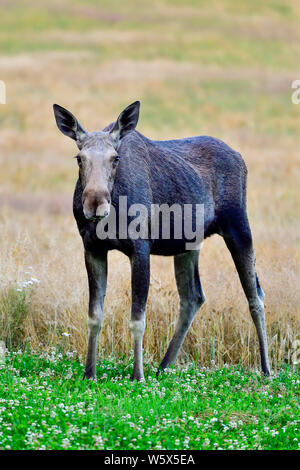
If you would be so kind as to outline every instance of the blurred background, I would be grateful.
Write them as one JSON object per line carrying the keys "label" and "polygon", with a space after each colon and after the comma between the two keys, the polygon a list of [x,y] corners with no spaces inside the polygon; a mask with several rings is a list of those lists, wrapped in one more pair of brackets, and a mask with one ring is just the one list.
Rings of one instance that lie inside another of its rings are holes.
{"label": "blurred background", "polygon": [[[36,1],[0,0],[0,79],[6,83],[6,104],[0,104],[0,337],[10,349],[28,347],[37,350],[54,346],[84,354],[86,346],[88,295],[82,245],[72,214],[72,193],[77,178],[76,145],[57,131],[52,109],[55,102],[71,110],[87,130],[101,129],[115,119],[123,107],[138,99],[142,101],[138,130],[153,139],[167,139],[206,134],[221,138],[242,154],[248,167],[248,211],[255,243],[258,273],[266,295],[266,311],[272,368],[279,367],[282,362],[291,362],[296,340],[300,335],[299,290],[299,181],[300,107],[291,103],[291,82],[300,78],[300,3],[296,0],[209,0],[154,0],[150,1],[82,0]],[[258,365],[258,346],[247,304],[231,259],[222,239],[216,236],[205,241],[200,258],[199,268],[207,301],[197,316],[179,357],[184,362],[194,360],[201,364],[241,363],[248,367]],[[149,360],[158,360],[164,353],[173,331],[178,309],[178,300],[173,274],[173,259],[153,258],[144,347]],[[109,277],[105,319],[100,344],[102,353],[129,353],[132,347],[128,326],[130,307],[130,272],[128,259],[115,252],[110,254]]]}

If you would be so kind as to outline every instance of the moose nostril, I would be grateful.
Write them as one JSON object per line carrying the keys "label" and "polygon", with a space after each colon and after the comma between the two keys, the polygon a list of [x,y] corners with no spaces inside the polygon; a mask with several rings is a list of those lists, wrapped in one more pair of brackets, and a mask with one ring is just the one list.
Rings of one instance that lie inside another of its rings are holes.
{"label": "moose nostril", "polygon": [[85,209],[83,212],[86,219],[90,220],[91,219],[95,216],[95,213],[89,211],[85,211]]}

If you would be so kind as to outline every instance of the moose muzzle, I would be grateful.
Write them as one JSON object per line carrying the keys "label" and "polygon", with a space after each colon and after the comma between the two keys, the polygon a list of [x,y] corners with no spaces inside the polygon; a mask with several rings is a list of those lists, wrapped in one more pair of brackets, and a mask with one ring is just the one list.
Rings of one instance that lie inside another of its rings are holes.
{"label": "moose muzzle", "polygon": [[83,208],[84,216],[88,219],[96,219],[100,220],[109,215],[110,211],[110,195],[107,190],[97,191],[91,188],[86,187],[83,193],[82,200],[83,204]]}

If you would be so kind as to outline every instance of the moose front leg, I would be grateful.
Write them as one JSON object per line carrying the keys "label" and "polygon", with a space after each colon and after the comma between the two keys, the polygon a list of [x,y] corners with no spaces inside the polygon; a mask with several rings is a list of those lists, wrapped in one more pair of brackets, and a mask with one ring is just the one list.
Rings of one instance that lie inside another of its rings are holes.
{"label": "moose front leg", "polygon": [[131,257],[132,281],[132,304],[130,324],[130,329],[132,334],[134,349],[134,359],[133,380],[136,379],[138,381],[144,380],[143,365],[143,337],[145,329],[145,315],[146,305],[149,287],[150,273],[150,266],[149,251],[146,249],[133,253],[135,254]]}
{"label": "moose front leg", "polygon": [[107,275],[107,253],[99,254],[96,255],[86,250],[85,253],[85,262],[88,276],[89,290],[89,300],[88,323],[88,350],[84,377],[92,379],[96,374],[96,361],[98,341],[100,331],[103,319],[103,306],[106,289]]}

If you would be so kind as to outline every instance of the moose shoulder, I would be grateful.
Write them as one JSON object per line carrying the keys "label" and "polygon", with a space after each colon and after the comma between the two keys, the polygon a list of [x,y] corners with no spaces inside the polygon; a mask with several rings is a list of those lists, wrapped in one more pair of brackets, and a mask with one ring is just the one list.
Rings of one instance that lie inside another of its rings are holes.
{"label": "moose shoulder", "polygon": [[[66,135],[75,140],[79,151],[76,157],[79,168],[79,175],[74,194],[74,214],[84,246],[86,265],[89,283],[89,305],[88,320],[89,330],[88,349],[85,376],[92,379],[95,375],[98,339],[102,323],[107,274],[107,252],[112,249],[118,249],[130,257],[132,278],[132,304],[130,324],[134,346],[134,364],[133,379],[143,380],[142,344],[145,327],[145,310],[149,286],[150,270],[150,254],[174,256],[175,276],[180,299],[180,312],[174,335],[159,368],[158,372],[174,362],[195,315],[205,300],[198,272],[199,243],[202,239],[213,234],[221,235],[230,251],[241,281],[257,331],[260,348],[262,370],[266,375],[270,374],[264,308],[264,294],[260,286],[255,269],[255,258],[251,233],[246,211],[246,196],[247,170],[242,157],[222,141],[211,137],[204,136],[168,141],[152,141],[135,130],[138,121],[140,102],[135,102],[126,108],[115,122],[98,132],[87,132],[70,112],[58,105],[54,105],[54,113],[58,127]],[[167,209],[169,227],[152,226],[154,209]],[[98,227],[113,219],[124,222],[117,225],[113,236],[99,237]],[[188,238],[185,225],[185,208],[189,208],[190,230],[197,238],[192,250],[187,248]],[[131,230],[133,217],[137,213],[141,213],[138,224],[140,232]],[[202,207],[201,239],[197,239],[198,211]],[[128,217],[124,220],[124,211]]]}

